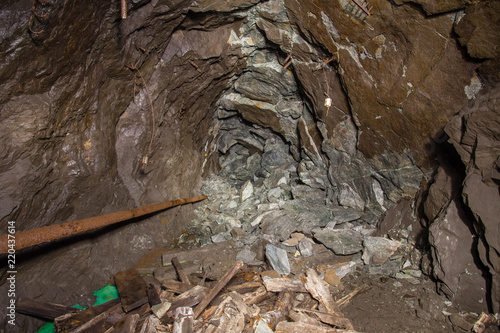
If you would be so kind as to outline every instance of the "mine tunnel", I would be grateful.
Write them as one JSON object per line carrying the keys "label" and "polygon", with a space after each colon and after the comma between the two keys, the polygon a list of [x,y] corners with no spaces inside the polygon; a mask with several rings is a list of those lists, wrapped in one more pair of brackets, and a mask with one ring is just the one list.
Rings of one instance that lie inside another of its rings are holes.
{"label": "mine tunnel", "polygon": [[[126,0],[118,1],[14,0],[0,3],[0,235],[2,241],[0,293],[0,332],[498,332],[500,288],[500,1],[354,0]],[[199,200],[94,229],[17,248],[26,230],[40,236],[42,228],[174,200],[202,196]],[[115,295],[98,306],[96,299],[105,287]]]}

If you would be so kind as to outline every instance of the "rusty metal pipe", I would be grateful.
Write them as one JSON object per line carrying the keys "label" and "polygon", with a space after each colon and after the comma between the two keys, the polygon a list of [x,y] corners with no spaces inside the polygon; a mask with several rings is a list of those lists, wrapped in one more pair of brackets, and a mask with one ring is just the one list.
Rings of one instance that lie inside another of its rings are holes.
{"label": "rusty metal pipe", "polygon": [[15,238],[6,234],[0,236],[0,254],[8,253],[9,249],[9,239],[11,240],[10,244],[12,249],[18,250],[40,244],[89,231],[109,225],[129,220],[133,218],[139,217],[184,204],[197,202],[206,199],[206,196],[193,197],[169,201],[137,208],[127,210],[84,219],[64,223],[60,224],[47,226],[40,228],[17,232],[13,235]]}
{"label": "rusty metal pipe", "polygon": [[120,1],[121,7],[121,19],[124,20],[127,18],[127,0],[122,0]]}

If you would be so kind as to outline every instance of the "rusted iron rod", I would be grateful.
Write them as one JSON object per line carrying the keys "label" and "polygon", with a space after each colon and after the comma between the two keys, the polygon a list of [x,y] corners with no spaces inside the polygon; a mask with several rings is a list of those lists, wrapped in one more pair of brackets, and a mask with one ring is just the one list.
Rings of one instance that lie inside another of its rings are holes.
{"label": "rusted iron rod", "polygon": [[121,19],[124,20],[127,18],[127,0],[123,0],[119,1],[121,2]]}
{"label": "rusted iron rod", "polygon": [[169,201],[137,208],[127,210],[89,218],[73,221],[60,224],[47,226],[40,228],[17,232],[13,235],[6,234],[0,236],[0,254],[8,253],[9,249],[18,250],[48,242],[89,231],[109,225],[139,217],[184,204],[197,202],[206,199],[206,196],[193,197]]}

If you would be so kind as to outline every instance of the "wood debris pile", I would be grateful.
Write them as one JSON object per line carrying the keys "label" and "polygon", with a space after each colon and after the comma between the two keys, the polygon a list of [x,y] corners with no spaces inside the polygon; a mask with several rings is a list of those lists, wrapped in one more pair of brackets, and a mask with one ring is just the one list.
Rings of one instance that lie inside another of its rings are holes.
{"label": "wood debris pile", "polygon": [[159,280],[151,276],[142,276],[135,268],[118,273],[115,277],[115,282],[120,298],[96,306],[81,310],[61,305],[27,299],[18,303],[18,312],[32,315],[54,321],[55,332],[64,332],[121,333],[128,332],[146,333],[169,332],[181,333],[196,332],[288,332],[354,332],[352,322],[343,315],[340,308],[347,299],[335,301],[328,286],[312,267],[305,270],[305,274],[299,278],[279,277],[271,278],[264,275],[238,261],[217,281],[210,281],[205,274],[197,285],[193,284],[177,259],[173,257],[172,262],[179,280]]}

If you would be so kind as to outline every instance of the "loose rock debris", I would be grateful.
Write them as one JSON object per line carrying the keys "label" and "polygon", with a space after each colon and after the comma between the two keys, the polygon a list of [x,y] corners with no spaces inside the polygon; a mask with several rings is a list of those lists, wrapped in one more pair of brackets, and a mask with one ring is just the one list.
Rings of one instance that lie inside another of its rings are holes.
{"label": "loose rock debris", "polygon": [[[117,273],[113,279],[121,298],[82,310],[37,300],[24,300],[19,303],[18,312],[54,321],[55,332],[80,332],[105,333],[130,332],[145,333],[168,332],[182,333],[193,332],[254,332],[258,333],[275,332],[357,332],[352,320],[344,314],[344,310],[351,300],[371,287],[363,283],[347,293],[341,282],[342,271],[350,265],[346,261],[328,265],[322,264],[321,252],[309,257],[301,272],[292,267],[293,273],[280,275],[274,270],[269,270],[272,264],[257,260],[251,265],[236,260],[235,242],[225,242],[192,249],[170,250],[162,254],[163,264],[155,267],[138,267]],[[497,321],[495,317],[484,314],[472,321],[473,317],[466,318],[458,314],[450,314],[450,320],[463,331],[482,332]],[[297,258],[292,255],[285,255],[278,260],[295,262]],[[219,276],[219,267],[225,267],[225,275]],[[215,267],[222,256],[227,259]],[[328,262],[333,263],[331,256]]]}

